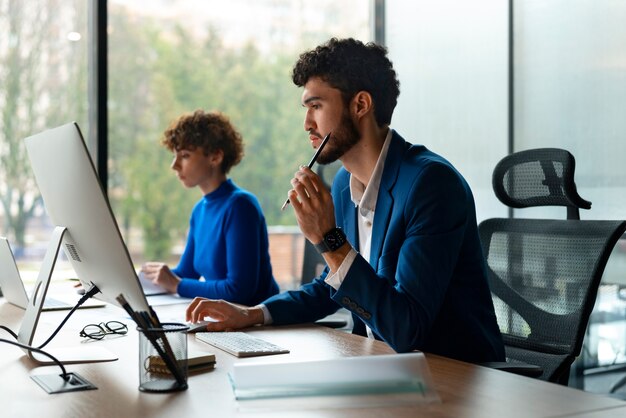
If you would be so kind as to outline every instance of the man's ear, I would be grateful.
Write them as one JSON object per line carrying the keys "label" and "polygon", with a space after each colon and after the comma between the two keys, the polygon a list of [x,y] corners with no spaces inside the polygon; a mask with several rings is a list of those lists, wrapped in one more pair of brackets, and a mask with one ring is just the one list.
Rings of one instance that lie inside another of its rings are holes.
{"label": "man's ear", "polygon": [[352,111],[355,116],[360,119],[368,113],[373,111],[373,104],[372,97],[370,93],[366,91],[357,92],[351,101],[351,105]]}

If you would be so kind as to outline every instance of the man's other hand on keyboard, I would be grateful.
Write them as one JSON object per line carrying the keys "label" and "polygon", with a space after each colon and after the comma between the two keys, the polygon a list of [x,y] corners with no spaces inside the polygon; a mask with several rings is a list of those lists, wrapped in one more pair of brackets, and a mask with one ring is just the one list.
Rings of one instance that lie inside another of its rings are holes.
{"label": "man's other hand on keyboard", "polygon": [[215,300],[196,297],[187,308],[186,313],[186,321],[194,323],[203,320],[207,315],[216,321],[207,324],[206,331],[227,331],[245,328],[258,324],[264,324],[264,317],[261,308],[257,307],[247,307],[235,304],[222,300]]}

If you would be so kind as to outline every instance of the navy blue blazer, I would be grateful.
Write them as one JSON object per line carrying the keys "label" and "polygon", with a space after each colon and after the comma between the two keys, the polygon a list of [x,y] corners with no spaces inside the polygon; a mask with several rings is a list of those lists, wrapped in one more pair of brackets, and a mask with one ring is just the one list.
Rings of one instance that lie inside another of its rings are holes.
{"label": "navy blue blazer", "polygon": [[[497,325],[478,233],[473,195],[465,180],[448,161],[420,145],[411,145],[394,131],[385,164],[375,211],[369,261],[358,254],[338,291],[324,282],[328,267],[318,278],[296,290],[275,295],[264,302],[276,324],[311,322],[324,317],[343,307],[351,311],[354,319],[354,333],[365,335],[365,323],[369,326],[378,338],[383,340],[398,352],[419,350],[471,362],[504,361],[504,351],[502,339]],[[343,167],[335,178],[332,189],[337,225],[343,228],[352,246],[358,251],[357,211],[350,197],[349,182],[350,175]]]}

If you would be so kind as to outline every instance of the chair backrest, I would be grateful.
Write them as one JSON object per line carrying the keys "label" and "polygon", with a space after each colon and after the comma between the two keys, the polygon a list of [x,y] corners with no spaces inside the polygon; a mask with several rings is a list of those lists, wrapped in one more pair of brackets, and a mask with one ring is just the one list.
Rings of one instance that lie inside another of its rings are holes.
{"label": "chair backrest", "polygon": [[579,208],[589,209],[592,204],[578,195],[574,181],[575,158],[567,151],[552,148],[544,148],[514,153],[504,158],[494,169],[493,186],[497,197],[508,206],[518,208],[537,206],[564,206],[568,208],[568,220],[503,218],[485,220],[478,227],[487,265],[490,284],[498,323],[504,339],[507,358],[539,366],[544,370],[540,379],[567,384],[571,364],[580,353],[585,333],[607,261],[616,243],[626,229],[626,221],[579,220]]}
{"label": "chair backrest", "polygon": [[[324,258],[320,255],[312,244],[307,240],[305,240],[303,263],[301,275],[301,284],[305,284],[310,282],[322,272],[326,265]],[[316,171],[328,189],[330,190],[335,176],[341,165],[340,161],[335,162],[327,165],[318,165]]]}
{"label": "chair backrest", "polygon": [[504,339],[507,358],[521,361],[543,367],[541,379],[566,384],[571,364],[580,353],[586,328],[592,311],[604,269],[614,246],[626,229],[626,221],[601,221],[518,219],[488,219],[479,225],[480,236],[487,263],[489,279],[498,323]]}
{"label": "chair backrest", "polygon": [[565,150],[553,148],[543,148],[522,151],[511,154],[503,158],[495,167],[492,180],[494,191],[499,200],[506,205],[513,208],[524,208],[538,206],[565,206],[568,210],[568,219],[579,219],[579,208],[590,209],[592,203],[579,196],[574,180],[575,160],[571,153]]}

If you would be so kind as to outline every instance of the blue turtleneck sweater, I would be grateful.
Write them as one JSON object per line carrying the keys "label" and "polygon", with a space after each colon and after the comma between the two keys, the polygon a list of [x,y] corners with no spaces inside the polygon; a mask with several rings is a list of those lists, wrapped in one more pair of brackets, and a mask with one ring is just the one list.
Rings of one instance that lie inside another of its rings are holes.
{"label": "blue turtleneck sweater", "polygon": [[[268,236],[265,219],[260,206],[255,196],[237,186],[229,179],[221,184],[217,189],[203,197],[195,206],[192,212],[187,244],[177,267],[171,271],[182,279],[177,288],[179,295],[185,297],[204,297],[214,299],[223,299],[231,302],[248,305],[255,305],[278,292],[279,288],[273,277],[270,262]],[[202,276],[204,281],[198,280]]]}

